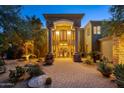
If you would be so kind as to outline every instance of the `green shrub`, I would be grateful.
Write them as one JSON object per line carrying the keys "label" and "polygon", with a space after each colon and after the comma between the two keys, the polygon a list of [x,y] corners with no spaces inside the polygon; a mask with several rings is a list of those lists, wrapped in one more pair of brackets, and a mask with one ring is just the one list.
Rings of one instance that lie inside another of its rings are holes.
{"label": "green shrub", "polygon": [[2,60],[0,60],[0,66],[6,65],[4,64],[6,63]]}
{"label": "green shrub", "polygon": [[118,86],[119,87],[123,87],[124,89],[124,64],[117,64],[114,69],[114,74],[116,78],[116,83]]}
{"label": "green shrub", "polygon": [[93,60],[92,59],[88,57],[87,60],[86,60],[83,62],[90,65],[94,64]]}
{"label": "green shrub", "polygon": [[43,75],[44,73],[40,67],[39,65],[26,65],[25,67],[17,66],[15,70],[10,70],[9,78],[10,82],[15,83],[16,83],[21,80],[25,80],[24,79],[27,72],[29,76],[26,77],[26,79],[28,79],[35,76]]}
{"label": "green shrub", "polygon": [[18,77],[16,75],[16,71],[14,70],[10,70],[9,79],[10,82],[12,83],[16,83],[18,81]]}
{"label": "green shrub", "polygon": [[111,73],[112,75],[113,69],[113,64],[110,63],[103,60],[99,62],[98,65],[98,71],[99,71],[104,75],[102,76],[109,77],[110,77]]}
{"label": "green shrub", "polygon": [[46,80],[45,85],[51,85],[52,81],[52,80],[49,76]]}
{"label": "green shrub", "polygon": [[95,63],[97,59],[98,61],[100,58],[100,52],[96,51],[93,51],[87,54],[92,58]]}
{"label": "green shrub", "polygon": [[10,82],[15,83],[19,81],[21,76],[24,75],[25,71],[25,69],[23,67],[19,66],[18,67],[17,65],[16,70],[10,70],[9,78]]}
{"label": "green shrub", "polygon": [[27,72],[32,76],[30,77],[37,76],[44,74],[44,73],[40,67],[39,65],[27,65],[29,66],[25,66],[27,67]]}

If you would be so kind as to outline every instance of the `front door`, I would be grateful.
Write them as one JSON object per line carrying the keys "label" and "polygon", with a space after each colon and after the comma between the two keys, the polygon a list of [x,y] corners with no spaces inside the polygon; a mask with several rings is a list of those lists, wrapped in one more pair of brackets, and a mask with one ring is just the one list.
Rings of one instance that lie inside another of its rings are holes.
{"label": "front door", "polygon": [[69,57],[70,56],[69,53],[70,52],[67,47],[61,47],[58,52],[59,52],[58,55],[59,53],[58,57]]}

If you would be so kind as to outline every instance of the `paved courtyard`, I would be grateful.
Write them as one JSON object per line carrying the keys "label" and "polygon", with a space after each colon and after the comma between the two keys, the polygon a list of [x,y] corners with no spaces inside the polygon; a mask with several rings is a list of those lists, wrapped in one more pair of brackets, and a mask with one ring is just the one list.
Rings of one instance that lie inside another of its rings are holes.
{"label": "paved courtyard", "polygon": [[48,66],[44,67],[45,72],[51,77],[53,82],[52,81],[52,86],[50,87],[59,88],[109,88],[118,87],[111,81],[109,80],[111,79],[106,78],[101,75],[101,73],[96,70],[96,66],[86,65],[85,64],[72,62],[72,59],[67,58],[63,59],[59,58],[60,59],[55,59],[54,65],[50,66]]}

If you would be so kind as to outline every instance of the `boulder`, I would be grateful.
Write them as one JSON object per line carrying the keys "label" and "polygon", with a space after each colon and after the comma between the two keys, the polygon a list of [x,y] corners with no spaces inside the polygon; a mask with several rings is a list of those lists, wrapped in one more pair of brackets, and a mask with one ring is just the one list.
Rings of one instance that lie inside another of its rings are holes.
{"label": "boulder", "polygon": [[26,80],[30,78],[30,74],[26,72],[27,73],[25,73],[18,79],[21,80]]}
{"label": "boulder", "polygon": [[0,83],[0,88],[10,88],[14,87],[14,84],[12,83]]}
{"label": "boulder", "polygon": [[29,80],[28,85],[29,87],[34,88],[44,88],[45,86],[46,78],[49,76],[45,75],[39,75],[41,76],[34,77]]}

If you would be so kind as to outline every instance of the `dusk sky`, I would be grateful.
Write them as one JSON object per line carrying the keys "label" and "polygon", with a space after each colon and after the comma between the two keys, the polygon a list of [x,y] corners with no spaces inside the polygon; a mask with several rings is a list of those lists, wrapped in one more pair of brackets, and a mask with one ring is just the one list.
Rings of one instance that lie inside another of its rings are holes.
{"label": "dusk sky", "polygon": [[32,6],[34,5],[26,5],[28,6],[23,6],[23,8],[21,12],[23,16],[27,15],[28,16],[35,15],[40,18],[44,25],[45,27],[45,20],[42,14],[47,13],[54,14],[58,13],[62,14],[62,13],[66,14],[71,13],[69,14],[83,13],[85,14],[84,18],[82,20],[82,27],[83,27],[89,22],[87,21],[94,20],[98,20],[109,19],[111,16],[109,12],[109,10],[110,6],[104,5],[106,6],[102,5],[97,6],[99,5],[39,5],[41,6],[36,5]]}

